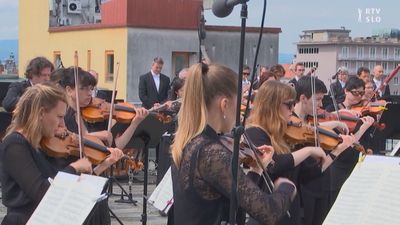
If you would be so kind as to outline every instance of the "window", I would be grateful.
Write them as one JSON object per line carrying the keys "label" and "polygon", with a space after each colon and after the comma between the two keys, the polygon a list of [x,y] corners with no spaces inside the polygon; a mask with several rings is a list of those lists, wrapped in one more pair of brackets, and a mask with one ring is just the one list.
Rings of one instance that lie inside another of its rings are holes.
{"label": "window", "polygon": [[388,62],[382,62],[382,66],[384,71],[384,74],[387,74],[388,72]]}
{"label": "window", "polygon": [[342,65],[347,68],[349,68],[349,62],[348,61],[344,61]]}
{"label": "window", "polygon": [[382,48],[382,59],[388,59],[388,48]]}
{"label": "window", "polygon": [[371,59],[375,59],[376,55],[376,47],[370,47],[369,50],[369,56]]}
{"label": "window", "polygon": [[374,68],[376,64],[376,62],[369,62],[368,65],[369,70],[372,71],[373,71]]}
{"label": "window", "polygon": [[189,67],[190,55],[193,53],[187,52],[172,52],[172,74],[173,74],[177,75],[183,68],[187,68]]}
{"label": "window", "polygon": [[88,71],[91,70],[91,50],[87,50],[87,69]]}
{"label": "window", "polygon": [[394,84],[396,85],[400,84],[399,83],[398,77],[394,77]]}
{"label": "window", "polygon": [[362,59],[364,56],[364,47],[357,47],[357,59]]}
{"label": "window", "polygon": [[347,46],[343,47],[342,48],[342,54],[341,54],[343,58],[348,58],[349,56],[349,47],[345,47]]}
{"label": "window", "polygon": [[114,76],[114,51],[110,51],[106,50],[105,53],[105,81],[108,82],[113,82]]}
{"label": "window", "polygon": [[356,68],[358,71],[358,68],[362,67],[362,63],[358,61],[356,61]]}
{"label": "window", "polygon": [[59,51],[54,51],[53,54],[53,62],[55,69],[62,68],[63,68],[63,67],[61,59],[61,52]]}
{"label": "window", "polygon": [[394,51],[394,58],[396,59],[400,59],[400,48],[395,48]]}

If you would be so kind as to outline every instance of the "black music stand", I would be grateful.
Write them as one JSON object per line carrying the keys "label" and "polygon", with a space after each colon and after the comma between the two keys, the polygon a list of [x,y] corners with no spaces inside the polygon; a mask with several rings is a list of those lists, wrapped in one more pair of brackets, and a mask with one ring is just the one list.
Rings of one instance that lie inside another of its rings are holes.
{"label": "black music stand", "polygon": [[[148,151],[150,147],[156,147],[160,141],[162,135],[167,129],[167,125],[158,120],[154,114],[149,114],[139,125],[136,129],[133,136],[127,145],[128,147],[137,148],[141,148],[144,155],[144,179],[143,202],[143,211],[141,217],[142,224],[146,225],[147,221],[147,198],[148,176]],[[111,131],[113,135],[119,133],[127,128],[130,125],[117,123],[113,127]]]}

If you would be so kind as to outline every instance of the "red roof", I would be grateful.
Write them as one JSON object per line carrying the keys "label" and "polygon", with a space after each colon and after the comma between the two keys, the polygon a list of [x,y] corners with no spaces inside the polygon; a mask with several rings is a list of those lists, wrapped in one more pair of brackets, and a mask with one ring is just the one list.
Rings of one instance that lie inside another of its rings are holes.
{"label": "red roof", "polygon": [[291,79],[292,78],[295,76],[294,71],[293,72],[292,67],[294,70],[294,65],[292,64],[282,64],[282,65],[284,68],[286,72],[285,74],[285,78]]}

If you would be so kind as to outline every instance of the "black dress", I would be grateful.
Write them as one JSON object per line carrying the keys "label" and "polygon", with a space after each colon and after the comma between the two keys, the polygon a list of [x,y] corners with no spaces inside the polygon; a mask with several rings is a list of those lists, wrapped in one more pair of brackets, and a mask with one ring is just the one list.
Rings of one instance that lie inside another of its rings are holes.
{"label": "black dress", "polygon": [[[35,149],[20,133],[14,132],[6,137],[0,148],[0,175],[2,187],[2,202],[7,208],[7,213],[1,224],[4,225],[22,225],[26,223],[45,194],[51,184],[47,181],[49,177],[54,178],[57,172],[46,159],[42,152]],[[67,166],[62,171],[75,174],[76,172],[71,166]]]}
{"label": "black dress", "polygon": [[[84,225],[106,225],[111,224],[111,220],[108,208],[108,199],[107,199],[97,203],[96,204],[86,220],[85,219]],[[75,119],[75,115],[76,113],[74,109],[68,107],[64,120],[65,124],[68,130],[75,133],[78,133],[78,126]],[[69,165],[70,163],[75,161],[80,158],[73,156],[69,156],[65,158],[55,158],[49,157],[48,159],[54,168],[59,169],[65,167],[65,165]],[[106,186],[103,190],[103,194],[107,189]]]}
{"label": "black dress", "polygon": [[[301,183],[306,183],[316,178],[321,176],[321,169],[318,165],[315,160],[309,157],[304,161],[295,167],[294,164],[294,159],[292,153],[280,154],[274,153],[273,157],[274,163],[269,165],[267,170],[269,175],[273,181],[280,177],[285,177],[293,181],[298,188]],[[292,204],[289,210],[290,217],[286,215],[279,221],[278,225],[296,225],[301,224],[301,211],[300,198],[298,194]],[[249,136],[251,140],[256,146],[267,145],[271,145],[271,140],[268,134],[262,129],[258,127],[250,127],[246,129],[246,132]],[[259,223],[254,222],[251,217],[249,224],[254,225]],[[265,190],[264,183],[259,183],[260,187],[261,187]]]}
{"label": "black dress", "polygon": [[[174,194],[174,218],[175,225],[202,225],[221,224],[222,221],[228,221],[229,199],[232,181],[230,163],[232,154],[220,141],[216,132],[211,127],[207,126],[203,132],[188,143],[183,150],[180,166],[172,165],[173,192]],[[254,218],[264,224],[275,224],[286,212],[290,206],[290,197],[294,190],[293,186],[289,184],[283,184],[272,195],[264,193],[248,176],[255,176],[251,172],[246,176],[242,170],[239,170],[238,177],[238,198],[239,206],[242,208]]]}

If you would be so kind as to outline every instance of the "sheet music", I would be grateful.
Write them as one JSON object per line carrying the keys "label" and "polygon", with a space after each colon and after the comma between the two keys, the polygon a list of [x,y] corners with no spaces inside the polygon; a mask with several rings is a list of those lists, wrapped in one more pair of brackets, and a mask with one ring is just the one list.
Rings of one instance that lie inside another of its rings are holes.
{"label": "sheet music", "polygon": [[170,167],[159,184],[157,186],[150,197],[148,201],[158,209],[166,213],[168,212],[173,203],[173,189],[172,184],[171,167]]}
{"label": "sheet music", "polygon": [[27,224],[32,225],[51,225],[55,224],[62,225],[81,225],[91,211],[97,200],[101,196],[101,192],[107,180],[106,178],[83,174],[79,176],[74,175],[62,172],[59,172],[55,178],[52,184],[33,214]]}
{"label": "sheet music", "polygon": [[362,163],[356,166],[352,173],[343,186],[335,203],[329,213],[323,224],[328,225],[396,225],[400,224],[400,220],[399,216],[400,210],[400,165],[397,163],[393,163],[397,160],[389,157],[381,157],[370,156],[370,159],[366,160]]}

